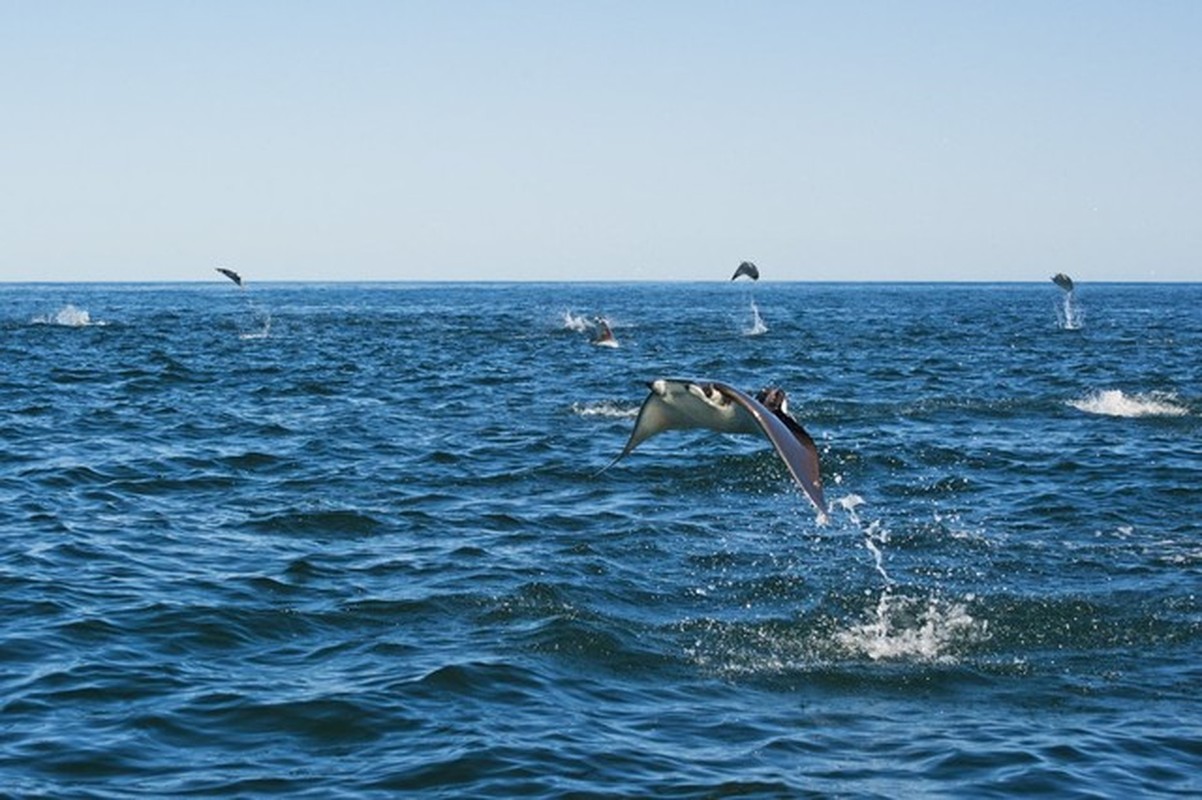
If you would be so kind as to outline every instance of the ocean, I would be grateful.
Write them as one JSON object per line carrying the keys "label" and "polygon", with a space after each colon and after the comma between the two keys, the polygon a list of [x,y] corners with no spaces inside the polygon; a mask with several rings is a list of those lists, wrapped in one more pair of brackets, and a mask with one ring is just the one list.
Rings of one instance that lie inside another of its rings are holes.
{"label": "ocean", "polygon": [[[1202,790],[1202,284],[1087,284],[1068,295],[1050,283],[959,284],[695,283],[252,283],[240,288],[218,276],[211,283],[6,284],[0,322],[0,795],[15,798],[244,797],[1188,797]],[[651,379],[718,380],[750,390],[779,385],[818,446],[830,518],[822,524],[765,440],[700,431],[666,431],[599,475],[624,446]],[[593,345],[597,317],[607,318],[618,346]]]}

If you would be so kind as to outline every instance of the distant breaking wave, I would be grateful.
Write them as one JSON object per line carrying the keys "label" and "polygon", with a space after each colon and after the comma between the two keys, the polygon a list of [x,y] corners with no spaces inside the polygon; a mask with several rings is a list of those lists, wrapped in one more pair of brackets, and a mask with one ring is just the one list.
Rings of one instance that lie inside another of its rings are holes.
{"label": "distant breaking wave", "polygon": [[1189,410],[1177,402],[1176,396],[1170,393],[1152,392],[1153,393],[1128,395],[1120,390],[1098,390],[1078,399],[1067,401],[1067,404],[1083,412],[1099,415],[1130,418],[1152,416],[1184,416],[1189,414]]}

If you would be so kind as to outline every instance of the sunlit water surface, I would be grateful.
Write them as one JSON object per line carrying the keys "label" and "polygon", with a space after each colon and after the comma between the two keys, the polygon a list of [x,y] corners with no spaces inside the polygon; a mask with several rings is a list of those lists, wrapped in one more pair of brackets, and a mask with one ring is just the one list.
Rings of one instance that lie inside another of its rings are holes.
{"label": "sunlit water surface", "polygon": [[[1202,791],[1202,286],[1082,285],[1069,301],[1054,285],[689,284],[302,285],[213,283],[189,285],[7,285],[0,323],[0,688],[0,784],[11,797],[287,796],[291,797],[440,796],[1190,796]],[[625,442],[651,378],[716,378],[751,390],[776,383],[820,446],[830,520],[822,526],[765,442],[698,432],[662,434],[599,476]],[[592,345],[595,318],[609,319],[618,346]]]}

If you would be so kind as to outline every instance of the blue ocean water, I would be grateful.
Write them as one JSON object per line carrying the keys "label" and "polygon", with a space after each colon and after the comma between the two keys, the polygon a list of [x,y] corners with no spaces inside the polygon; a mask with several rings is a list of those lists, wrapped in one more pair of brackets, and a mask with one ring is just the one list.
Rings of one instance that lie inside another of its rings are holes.
{"label": "blue ocean water", "polygon": [[[9,797],[390,797],[1197,796],[1202,781],[1202,285],[1081,285],[1072,299],[1044,284],[247,284],[6,285],[0,321],[0,788]],[[722,380],[751,390],[779,384],[819,446],[831,519],[821,525],[765,441],[700,432],[663,433],[599,476],[627,439],[648,380],[663,376]],[[591,320],[609,319],[619,346],[591,345]]]}

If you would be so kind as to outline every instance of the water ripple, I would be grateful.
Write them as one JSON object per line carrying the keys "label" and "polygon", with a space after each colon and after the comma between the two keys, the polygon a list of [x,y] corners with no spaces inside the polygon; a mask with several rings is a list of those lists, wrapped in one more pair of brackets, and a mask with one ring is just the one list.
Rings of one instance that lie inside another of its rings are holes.
{"label": "water ripple", "polygon": [[[0,396],[9,412],[0,422],[0,703],[6,726],[0,757],[3,791],[18,797],[243,796],[835,796],[1192,795],[1202,792],[1199,705],[1202,605],[1198,601],[1202,404],[1202,304],[1197,287],[1093,286],[1080,330],[1058,329],[1045,286],[757,285],[765,334],[743,337],[748,301],[723,285],[258,285],[241,293],[200,285],[13,287],[10,319],[0,320]],[[624,444],[649,379],[663,375],[722,378],[751,389],[780,383],[820,447],[831,519],[821,527],[764,442],[692,432],[659,436],[598,477]],[[623,346],[602,351],[564,321],[611,315]],[[68,300],[85,324],[48,323]]]}

